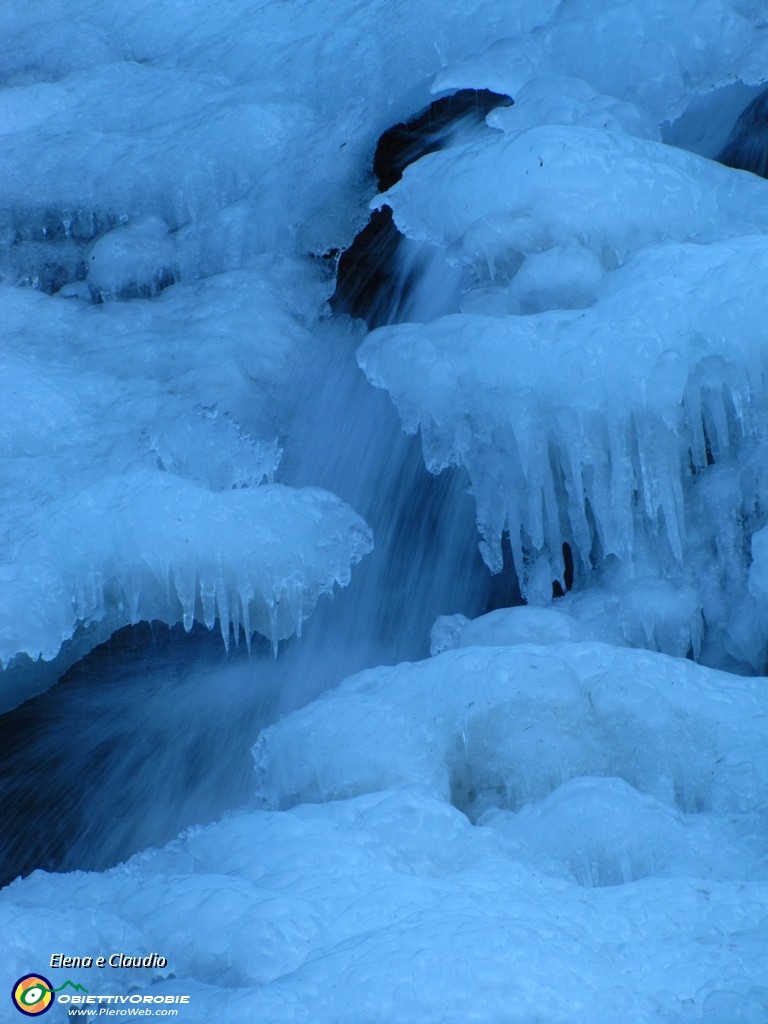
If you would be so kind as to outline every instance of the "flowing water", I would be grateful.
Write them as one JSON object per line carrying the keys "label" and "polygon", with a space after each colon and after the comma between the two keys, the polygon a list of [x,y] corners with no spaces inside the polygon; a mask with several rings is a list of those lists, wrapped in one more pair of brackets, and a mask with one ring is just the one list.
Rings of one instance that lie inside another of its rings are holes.
{"label": "flowing water", "polygon": [[[470,616],[521,600],[512,567],[492,578],[478,554],[473,502],[466,477],[456,469],[433,477],[424,468],[419,439],[405,436],[388,395],[371,387],[356,365],[355,351],[368,327],[404,320],[425,320],[456,309],[464,279],[429,247],[404,241],[385,211],[376,215],[345,254],[328,253],[338,272],[332,315],[318,326],[314,362],[296,384],[299,415],[287,431],[280,480],[293,486],[316,485],[334,492],[365,517],[374,530],[375,550],[354,570],[351,585],[331,601],[322,598],[300,637],[284,643],[275,659],[266,640],[225,655],[218,634],[196,626],[188,637],[181,629],[146,623],[123,630],[72,668],[56,686],[0,718],[0,885],[39,866],[49,870],[102,869],[149,845],[160,845],[191,824],[211,820],[250,799],[253,781],[250,747],[260,729],[361,668],[427,656],[431,624],[438,615],[461,612]],[[396,182],[408,162],[445,144],[458,144],[484,130],[483,117],[501,98],[489,93],[468,93],[444,100],[382,136],[373,166],[383,190]],[[762,95],[740,120],[721,158],[732,164],[757,169],[753,134],[764,135],[765,99]]]}
{"label": "flowing water", "polygon": [[[479,556],[472,498],[465,475],[457,470],[432,477],[424,467],[419,439],[404,435],[389,396],[370,385],[356,364],[355,351],[365,333],[364,317],[370,326],[404,319],[425,320],[457,308],[463,278],[434,251],[401,238],[389,219],[378,216],[341,260],[333,314],[318,326],[314,360],[297,383],[299,416],[287,431],[280,481],[296,486],[315,485],[334,492],[361,514],[373,528],[376,548],[353,572],[352,583],[331,601],[322,598],[300,637],[283,644],[275,660],[266,641],[225,656],[218,633],[196,627],[190,636],[156,623],[125,629],[73,667],[56,686],[0,718],[0,810],[4,839],[0,853],[0,885],[39,866],[48,870],[103,869],[148,846],[162,844],[191,824],[208,821],[249,800],[253,783],[250,747],[261,728],[362,668],[427,656],[430,628],[437,615],[458,612],[473,616],[520,599],[513,570],[493,579]],[[493,94],[473,94],[460,101],[435,103],[434,110],[382,137],[375,164],[382,185],[391,184],[415,156],[479,132]]]}
{"label": "flowing water", "polygon": [[[354,353],[368,327],[404,320],[426,320],[457,309],[464,280],[434,249],[402,239],[386,210],[375,215],[345,254],[328,253],[337,270],[337,288],[331,303],[334,313],[317,326],[314,360],[296,384],[297,419],[287,429],[280,480],[294,486],[315,485],[336,493],[364,517],[374,530],[375,549],[354,571],[350,587],[319,603],[300,637],[282,644],[276,660],[267,642],[256,639],[249,654],[243,645],[226,657],[218,633],[196,626],[190,634],[155,623],[124,629],[68,671],[59,684],[0,718],[0,885],[39,866],[49,870],[102,869],[149,845],[160,845],[191,824],[208,821],[250,799],[253,781],[250,747],[261,728],[362,668],[427,656],[430,628],[437,615],[459,612],[472,616],[521,601],[513,567],[493,578],[479,557],[473,500],[464,474],[456,469],[433,477],[425,470],[418,438],[405,436],[388,395],[370,386],[357,366]],[[393,126],[381,139],[373,163],[382,191],[396,182],[409,162],[442,146],[462,144],[484,130],[483,117],[503,97],[467,91],[438,101],[408,123]],[[760,94],[740,118],[720,156],[725,163],[765,173],[766,94]]]}

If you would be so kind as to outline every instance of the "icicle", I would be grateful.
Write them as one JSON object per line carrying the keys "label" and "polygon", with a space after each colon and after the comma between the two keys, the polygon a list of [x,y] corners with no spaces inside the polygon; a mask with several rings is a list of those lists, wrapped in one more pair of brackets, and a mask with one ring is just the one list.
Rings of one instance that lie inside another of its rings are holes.
{"label": "icicle", "polygon": [[510,545],[516,570],[522,582],[524,574],[524,556],[521,533],[522,527],[518,493],[514,490],[508,495],[507,508],[507,516]]}
{"label": "icicle", "polygon": [[691,461],[695,472],[701,472],[707,465],[705,431],[702,417],[701,394],[699,382],[694,380],[690,382],[685,392],[684,403],[686,411],[688,427],[688,438],[690,450]]}
{"label": "icicle", "polygon": [[534,548],[539,549],[543,547],[546,541],[543,511],[543,494],[545,487],[545,476],[547,472],[547,467],[545,457],[546,447],[539,435],[528,438],[530,442],[527,449],[525,505],[524,520],[524,527],[530,538],[531,543]]}
{"label": "icicle", "polygon": [[242,623],[248,652],[250,655],[251,649],[252,629],[250,619],[250,598],[246,593],[241,590],[240,597],[240,601],[242,612]]}
{"label": "icicle", "polygon": [[722,386],[708,389],[706,405],[711,420],[714,436],[710,437],[715,460],[719,461],[727,455],[729,448],[729,431]]}
{"label": "icicle", "polygon": [[201,576],[199,586],[203,612],[204,625],[211,631],[215,623],[216,613],[215,601],[216,591],[214,583],[212,579],[205,576]]}
{"label": "icicle", "polygon": [[591,542],[591,537],[586,517],[584,501],[586,485],[584,479],[584,460],[579,454],[583,444],[584,428],[579,417],[573,414],[565,415],[566,410],[559,410],[557,415],[558,433],[558,451],[566,498],[566,512],[571,536],[570,543],[583,562],[587,564]]}
{"label": "icicle", "polygon": [[230,625],[231,621],[229,593],[227,583],[223,577],[219,575],[216,580],[215,591],[221,633],[227,653],[229,653],[230,635]]}
{"label": "icicle", "polygon": [[[560,470],[557,450],[553,443],[548,443],[548,454],[544,475],[543,500],[543,513],[548,544],[550,552],[561,552],[564,538],[562,532],[560,521],[560,506],[566,503],[558,500],[558,496],[562,496],[562,488],[560,484]],[[557,571],[552,578],[558,578],[562,577],[562,571]],[[561,583],[565,589],[564,582],[561,578]]]}
{"label": "icicle", "polygon": [[[302,589],[300,585],[294,585],[291,600],[291,604],[294,610],[294,630],[297,638],[301,640],[304,617],[302,599]],[[334,588],[331,584],[331,590]]]}
{"label": "icicle", "polygon": [[276,660],[278,653],[278,612],[279,598],[274,597],[274,591],[272,597],[267,598],[267,607],[269,619],[269,636],[271,641],[273,656]]}
{"label": "icicle", "polygon": [[239,648],[240,636],[240,610],[241,604],[239,594],[230,602],[232,627],[236,649]]}

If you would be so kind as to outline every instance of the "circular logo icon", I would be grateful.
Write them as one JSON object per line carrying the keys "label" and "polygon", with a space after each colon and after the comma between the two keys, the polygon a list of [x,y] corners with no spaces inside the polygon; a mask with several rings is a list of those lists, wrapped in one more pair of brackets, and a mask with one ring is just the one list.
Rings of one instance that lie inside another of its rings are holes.
{"label": "circular logo icon", "polygon": [[12,992],[12,999],[15,1007],[22,1013],[29,1016],[38,1016],[44,1014],[53,1004],[55,997],[51,983],[40,974],[29,974],[15,981]]}

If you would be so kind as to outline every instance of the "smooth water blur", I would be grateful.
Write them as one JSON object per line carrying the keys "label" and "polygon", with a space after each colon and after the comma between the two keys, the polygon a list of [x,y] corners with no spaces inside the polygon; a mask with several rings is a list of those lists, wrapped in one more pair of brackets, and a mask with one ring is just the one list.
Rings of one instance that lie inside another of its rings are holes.
{"label": "smooth water blur", "polygon": [[[428,656],[431,624],[438,615],[462,612],[470,616],[519,600],[514,574],[494,581],[479,555],[474,506],[465,475],[457,470],[432,477],[424,466],[419,438],[405,436],[389,395],[370,386],[354,357],[365,326],[341,314],[318,324],[314,357],[295,384],[297,416],[283,439],[285,453],[278,479],[293,486],[314,485],[333,491],[360,513],[374,529],[375,550],[354,569],[350,585],[331,600],[322,598],[299,638],[282,644],[276,660],[268,643],[256,642],[249,657],[244,644],[227,659],[218,632],[196,627],[190,637],[159,624],[123,630],[72,668],[56,686],[0,718],[0,810],[4,838],[0,855],[0,884],[40,866],[50,870],[103,869],[148,846],[163,844],[191,824],[209,821],[250,800],[254,780],[250,748],[262,728],[362,668]],[[405,244],[398,247],[403,263],[395,274],[409,283],[408,309],[411,317],[436,315],[458,301],[455,276],[445,273],[428,248]],[[403,306],[397,295],[390,316]]]}
{"label": "smooth water blur", "polygon": [[[459,612],[469,616],[521,602],[513,567],[492,578],[479,555],[474,503],[465,473],[454,469],[434,477],[424,467],[419,438],[404,435],[389,395],[368,385],[354,355],[365,333],[364,321],[346,316],[345,309],[367,320],[369,326],[405,320],[423,321],[458,310],[465,277],[430,246],[403,240],[388,217],[375,217],[340,262],[333,316],[318,323],[313,356],[294,383],[295,416],[281,439],[285,452],[278,479],[293,486],[316,485],[336,493],[366,519],[374,531],[375,550],[353,571],[351,584],[331,600],[322,599],[299,637],[282,644],[275,660],[268,642],[255,641],[250,655],[243,643],[226,658],[218,632],[196,627],[190,636],[154,623],[123,630],[72,668],[58,685],[0,718],[0,884],[40,866],[51,870],[102,869],[147,846],[162,844],[191,824],[206,822],[251,799],[253,776],[250,748],[260,729],[362,668],[427,657],[431,625],[437,616]],[[459,127],[436,124],[426,113],[396,130],[384,154],[398,175],[407,161],[394,144],[401,140],[408,159],[488,129],[463,111]],[[681,145],[697,132],[694,118],[669,129]],[[754,149],[743,129],[749,115],[737,127],[741,148]],[[422,119],[427,127],[422,147],[412,126]],[[748,104],[743,92],[725,98],[730,106]],[[752,120],[764,139],[762,106]]]}
{"label": "smooth water blur", "polygon": [[[304,416],[291,437],[282,474],[291,485],[318,485],[332,490],[359,512],[374,529],[374,551],[353,572],[352,584],[330,605],[318,607],[308,626],[302,645],[316,644],[318,631],[327,635],[331,649],[320,658],[315,670],[336,683],[354,668],[427,656],[431,625],[438,615],[459,611],[476,616],[502,598],[491,594],[491,576],[479,555],[474,503],[465,474],[455,469],[434,477],[425,468],[419,438],[404,435],[388,394],[371,387],[354,361],[354,350],[361,332],[350,324],[330,321],[320,344],[336,347],[335,352],[320,356],[308,389]],[[508,580],[507,604],[517,595],[514,581]]]}
{"label": "smooth water blur", "polygon": [[252,766],[248,751],[249,741],[273,712],[279,680],[268,642],[257,645],[251,662],[240,652],[226,658],[220,636],[197,625],[187,637],[180,626],[170,629],[160,622],[124,628],[67,672],[58,685],[0,717],[0,819],[3,823],[0,851],[0,885],[39,866],[49,870],[100,870],[143,848],[167,842],[188,824],[213,820],[226,807],[246,802],[252,788]]}

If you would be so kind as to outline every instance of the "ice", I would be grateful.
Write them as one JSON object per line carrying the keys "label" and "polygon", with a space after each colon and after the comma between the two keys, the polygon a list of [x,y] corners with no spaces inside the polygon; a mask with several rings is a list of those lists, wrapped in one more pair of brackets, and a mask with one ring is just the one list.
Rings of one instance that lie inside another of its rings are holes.
{"label": "ice", "polygon": [[645,111],[635,104],[618,101],[615,96],[601,95],[583,80],[552,75],[538,77],[533,75],[518,87],[508,89],[514,99],[514,106],[492,112],[487,119],[489,125],[509,133],[518,133],[541,125],[567,125],[621,132],[652,140],[657,139],[659,134],[657,126]]}
{"label": "ice", "polygon": [[[172,0],[6,2],[0,10],[0,373],[0,608],[1,704],[39,691],[120,625],[144,619],[220,628],[226,644],[259,630],[274,641],[293,633],[371,547],[368,508],[376,511],[377,549],[389,554],[332,608],[317,609],[315,642],[247,663],[235,700],[218,673],[197,680],[191,701],[154,664],[143,718],[131,711],[142,695],[82,703],[92,733],[120,715],[125,728],[103,736],[110,757],[71,757],[86,728],[66,734],[58,780],[79,801],[77,772],[100,778],[105,832],[137,792],[158,821],[175,786],[136,763],[156,732],[136,738],[148,716],[174,755],[189,750],[189,773],[219,779],[231,762],[210,764],[194,742],[209,727],[256,758],[253,802],[105,872],[34,873],[0,891],[4,985],[64,955],[162,954],[167,969],[72,970],[71,982],[124,999],[189,995],[183,1021],[251,1020],[305,1024],[531,1024],[764,1024],[768,1015],[767,680],[736,675],[764,673],[768,654],[768,483],[764,453],[768,192],[763,179],[713,162],[768,67],[765,13],[758,1],[447,0],[185,5]],[[474,133],[445,131],[442,150],[416,162],[375,205],[389,206],[405,239],[402,263],[382,270],[411,289],[380,314],[386,326],[365,338],[358,355],[370,382],[388,391],[437,478],[425,479],[415,442],[398,436],[388,397],[369,388],[353,361],[364,327],[328,310],[335,262],[366,221],[376,185],[370,170],[378,136],[448,92],[490,88],[515,100]],[[469,479],[487,566],[519,576],[528,605],[478,614],[500,601],[481,565],[466,571],[477,536],[462,493]],[[292,711],[249,738],[263,664],[269,664],[272,708]],[[350,665],[386,660],[305,704]],[[423,624],[438,615],[430,660],[410,662],[426,652]],[[111,788],[107,767],[123,761],[131,783]],[[19,835],[35,810],[23,807],[6,829]],[[44,814],[60,811],[41,785]]]}
{"label": "ice", "polygon": [[[0,99],[0,281],[3,285],[5,395],[0,476],[9,501],[3,511],[3,610],[12,609],[3,625],[2,663],[18,654],[51,659],[66,640],[58,672],[117,626],[149,613],[169,620],[219,617],[223,632],[261,628],[274,638],[298,628],[319,594],[345,578],[370,541],[357,516],[316,493],[255,492],[275,475],[332,282],[324,267],[311,268],[307,256],[349,243],[364,217],[370,188],[368,168],[377,136],[398,116],[429,97],[429,77],[441,64],[491,44],[498,29],[465,10],[441,11],[434,4],[402,5],[401,18],[383,17],[387,4],[361,12],[351,3],[327,4],[311,19],[295,8],[266,4],[256,16],[237,2],[225,11],[203,9],[181,18],[176,4],[137,1],[124,8],[78,0],[63,14],[57,4],[6,4],[0,14],[4,58]],[[226,550],[204,553],[202,521],[196,528],[199,565],[176,550],[178,539],[206,514]],[[16,660],[17,682],[4,672],[4,699],[16,700],[52,674]],[[141,524],[125,506],[150,507],[159,500],[180,523]],[[256,519],[250,531],[244,525],[270,493],[283,495],[270,530]],[[298,530],[295,550],[256,559],[255,545],[288,545],[288,524]],[[518,15],[495,5],[508,33],[523,27]],[[403,95],[390,99],[390,81],[402,71]],[[372,35],[369,18],[381,15],[383,29]],[[254,490],[252,495],[223,494],[234,487]]]}
{"label": "ice", "polygon": [[599,639],[596,635],[576,618],[557,608],[547,607],[541,608],[528,605],[510,608],[501,608],[472,620],[463,615],[445,616],[438,618],[433,626],[431,651],[433,655],[458,647],[483,646],[509,646],[524,643],[549,644],[555,643]]}
{"label": "ice", "polygon": [[[587,308],[596,302],[598,289],[603,277],[603,267],[597,255],[575,244],[555,246],[538,253],[531,253],[524,258],[508,287],[502,291],[478,287],[468,292],[462,299],[462,311],[468,313],[494,312],[499,313],[532,314],[554,308],[567,309]],[[483,310],[487,303],[491,307]]]}
{"label": "ice", "polygon": [[70,493],[45,509],[52,522],[41,522],[36,540],[10,552],[18,556],[4,578],[13,599],[3,609],[3,659],[6,663],[18,653],[51,660],[79,625],[105,620],[111,632],[125,624],[155,618],[171,624],[181,620],[189,631],[195,618],[211,628],[217,620],[227,643],[232,626],[237,640],[241,625],[247,638],[256,630],[276,641],[297,631],[319,595],[349,581],[349,567],[371,548],[371,536],[363,521],[330,494],[310,489],[295,491],[277,484],[215,493],[189,480],[157,472],[100,478],[97,486]]}
{"label": "ice", "polygon": [[638,790],[618,778],[587,776],[567,781],[538,803],[524,806],[516,815],[494,809],[481,816],[479,824],[498,829],[514,843],[517,858],[550,873],[560,873],[586,887],[620,885],[648,877],[666,877],[681,874],[701,878],[741,879],[753,869],[761,858],[760,842],[755,839],[744,841],[737,824],[731,820],[707,814],[686,814]]}
{"label": "ice", "polygon": [[120,298],[150,297],[174,282],[174,253],[167,226],[156,218],[150,218],[115,228],[105,234],[94,244],[87,261],[87,279],[94,296],[99,301]]}
{"label": "ice", "polygon": [[[550,580],[562,578],[561,546],[566,541],[573,549],[578,575],[594,584],[616,559],[625,571],[619,587],[631,587],[632,576],[673,580],[694,589],[709,624],[732,638],[713,644],[711,661],[723,656],[722,642],[730,643],[732,657],[758,667],[764,638],[755,634],[750,650],[729,625],[722,601],[739,591],[747,603],[748,539],[760,525],[765,493],[755,449],[763,405],[762,277],[768,251],[760,237],[744,237],[721,243],[647,245],[621,267],[605,275],[597,302],[587,309],[518,315],[453,315],[429,323],[384,327],[368,336],[358,356],[372,383],[389,388],[408,431],[420,429],[427,465],[434,471],[458,463],[470,471],[487,562],[498,570],[502,530],[508,529],[516,566],[531,601],[545,601]],[[696,623],[687,597],[684,620]],[[685,654],[688,639],[667,650]]]}
{"label": "ice", "polygon": [[669,653],[675,656],[701,658],[704,628],[701,591],[692,583],[680,577],[668,579],[641,576],[629,578],[618,573],[609,573],[602,583],[592,588],[566,595],[560,603],[561,608],[586,626],[600,639],[609,642]]}
{"label": "ice", "polygon": [[[501,608],[472,620],[461,614],[439,617],[433,625],[431,651],[432,655],[458,647],[483,646],[504,646],[523,643],[549,644],[572,641],[597,640],[617,646],[627,646],[664,652],[679,657],[701,657],[704,626],[701,615],[699,591],[683,580],[623,576],[615,567],[601,581],[583,590],[566,594],[552,605]],[[759,628],[753,625],[753,642]],[[753,536],[753,551],[757,548]]]}
{"label": "ice", "polygon": [[314,704],[264,731],[255,749],[260,790],[268,805],[282,807],[302,802],[345,798],[401,785],[427,785],[474,815],[488,804],[516,810],[534,800],[541,800],[568,779],[593,775],[619,776],[631,785],[687,813],[761,806],[760,788],[768,763],[761,749],[765,695],[763,681],[742,679],[662,655],[584,642],[541,647],[459,647],[424,662],[362,672]]}
{"label": "ice", "polygon": [[[349,243],[364,219],[369,194],[368,167],[378,134],[429,98],[429,78],[441,65],[491,43],[500,22],[510,34],[524,27],[516,9],[496,1],[497,26],[476,17],[476,4],[446,12],[430,2],[399,5],[397,19],[382,0],[361,12],[353,2],[324,3],[314,19],[290,7],[264,4],[256,17],[237,2],[221,12],[203,8],[180,20],[175,4],[135,0],[127,9],[78,0],[63,14],[55,3],[37,7],[35,20],[16,2],[5,6],[0,36],[14,42],[4,51],[0,141],[0,175],[4,184],[0,225],[13,239],[0,260],[2,280],[36,282],[53,291],[84,272],[70,251],[65,269],[52,275],[45,265],[63,260],[61,240],[71,240],[68,223],[93,219],[93,228],[80,250],[120,224],[132,229],[154,218],[172,238],[181,275],[192,278],[239,267],[254,253],[320,252]],[[32,252],[19,242],[44,239],[47,251]],[[396,98],[389,87],[393,77],[403,84]],[[375,35],[368,29],[372,18],[381,22]]]}
{"label": "ice", "polygon": [[736,174],[696,155],[655,142],[597,128],[552,124],[499,135],[450,151],[429,155],[407,169],[402,180],[376,201],[376,206],[391,205],[398,228],[409,237],[453,249],[457,257],[483,268],[492,281],[505,273],[506,260],[568,244],[579,244],[596,252],[610,270],[646,243],[665,240],[704,241],[747,234],[765,226],[768,210],[764,187],[757,179]]}
{"label": "ice", "polygon": [[[170,961],[164,970],[69,971],[72,981],[114,996],[189,994],[184,1018],[202,1024],[217,1015],[257,1014],[265,1020],[354,1021],[364,1017],[408,1024],[413,1018],[464,1021],[480,1006],[486,1020],[573,1019],[609,1024],[617,1021],[762,1020],[768,1003],[764,951],[768,901],[765,854],[765,681],[739,679],[665,656],[578,642],[542,647],[466,648],[417,664],[366,672],[265,732],[256,749],[262,794],[290,810],[242,810],[103,874],[33,875],[0,893],[0,910],[9,972],[18,977],[38,948],[70,948],[79,955],[157,950]],[[474,826],[457,805],[478,812]]]}
{"label": "ice", "polygon": [[[548,602],[553,579],[563,587],[562,544],[572,547],[576,561],[576,590],[591,592],[572,599],[591,622],[603,616],[606,639],[695,657],[740,671],[762,670],[767,634],[748,579],[750,534],[764,526],[765,495],[756,447],[763,408],[760,264],[768,194],[762,181],[659,141],[659,121],[691,111],[664,136],[712,157],[723,144],[722,124],[709,126],[720,141],[711,145],[696,135],[696,118],[717,110],[735,113],[753,96],[764,40],[747,12],[719,4],[721,38],[704,33],[696,44],[687,30],[701,18],[691,9],[680,22],[657,4],[589,17],[589,47],[572,47],[584,9],[576,2],[545,16],[532,37],[512,36],[439,72],[433,89],[491,87],[514,97],[514,106],[492,111],[487,123],[499,132],[428,155],[406,169],[404,177],[371,205],[392,208],[395,224],[411,241],[430,245],[467,275],[458,316],[412,316],[413,323],[383,328],[366,339],[358,357],[371,382],[389,390],[408,432],[419,431],[430,470],[462,464],[471,476],[484,557],[494,572],[501,568],[501,537],[507,530],[525,598],[538,605]],[[759,127],[761,98],[743,116]]]}
{"label": "ice", "polygon": [[[499,136],[421,161],[388,196],[407,232],[439,242],[471,264],[480,281],[463,302],[467,314],[490,310],[527,314],[565,307],[599,310],[610,271],[643,243],[667,238],[704,240],[764,227],[764,197],[754,184],[654,142],[659,115],[672,116],[699,93],[735,74],[752,81],[763,43],[747,14],[720,3],[717,32],[693,10],[678,21],[657,5],[632,14],[630,32],[613,13],[590,17],[589,61],[569,45],[583,7],[484,4],[482,13],[452,11],[444,27],[430,4],[421,4],[374,41],[365,29],[374,11],[361,14],[344,4],[307,26],[293,10],[266,7],[258,30],[234,8],[218,18],[205,11],[181,28],[172,9],[136,3],[117,17],[83,2],[71,10],[56,44],[45,42],[17,5],[5,11],[6,34],[17,46],[7,66],[0,167],[5,168],[3,278],[80,299],[110,300],[169,293],[166,316],[186,306],[190,293],[167,286],[205,281],[198,308],[216,280],[249,287],[244,270],[267,251],[318,250],[347,241],[365,203],[365,161],[378,131],[433,92],[486,85],[514,94],[515,106],[490,116]],[[207,363],[183,372],[177,384],[199,396],[185,408],[170,408],[141,425],[142,453],[166,470],[219,487],[251,483],[274,472],[284,417],[255,417],[229,388],[229,409],[220,408],[220,394],[234,378],[206,353]],[[579,501],[574,452],[568,451],[569,523],[584,565],[596,534],[606,555],[633,526],[625,509],[596,510]],[[679,561],[685,547],[680,492],[669,464],[649,465],[640,451],[644,520],[664,517],[659,529]],[[536,549],[561,535],[559,482],[543,467],[525,507],[516,512]],[[46,372],[32,367],[46,410],[48,440],[66,415],[78,419],[85,380],[54,382],[46,351]],[[482,485],[475,479],[489,556],[513,499],[484,501]],[[639,474],[617,464],[594,465],[596,495],[615,483],[615,507]],[[454,225],[448,235],[452,176],[484,183]],[[537,557],[521,569],[529,596],[543,595],[559,567]],[[737,639],[748,631],[735,625],[723,630],[741,662],[759,660],[759,648]],[[616,461],[642,442],[630,422],[609,443]],[[393,104],[388,95],[393,53],[409,84]],[[677,386],[669,366],[652,378],[660,392]],[[103,311],[108,329],[124,336],[124,315]],[[701,434],[690,441],[697,467],[707,452]],[[169,334],[142,311],[135,311],[155,337]],[[715,443],[723,438],[723,420],[711,401]],[[354,60],[325,60],[354,41]],[[511,169],[488,189],[489,167]],[[57,26],[61,20],[52,6],[38,14]],[[681,25],[695,22],[698,44]],[[123,346],[130,374],[137,358]],[[89,146],[85,163],[75,139]],[[105,380],[91,381],[100,399]],[[519,563],[525,546],[513,538]],[[69,387],[69,410],[59,406]],[[523,174],[532,155],[534,175]],[[218,424],[200,431],[205,418]],[[80,332],[79,317],[67,329]]]}
{"label": "ice", "polygon": [[[691,0],[672,12],[662,0],[640,5],[629,0],[592,18],[587,0],[576,0],[559,13],[547,37],[547,43],[571,74],[587,77],[604,91],[623,99],[637,100],[660,120],[680,111],[680,106],[693,93],[706,91],[737,76],[753,83],[763,78],[766,43],[754,3],[735,4],[727,0],[718,0],[703,7]],[[579,32],[580,46],[573,46],[575,32]]]}
{"label": "ice", "polygon": [[0,436],[1,470],[5,495],[1,649],[6,703],[41,688],[26,658],[53,659],[65,641],[70,641],[69,663],[121,626],[144,619],[218,624],[226,642],[259,630],[276,642],[298,630],[320,595],[348,582],[350,567],[371,548],[370,530],[350,508],[318,489],[295,490],[272,483],[282,453],[278,435],[295,399],[282,380],[299,374],[311,342],[309,312],[328,288],[318,271],[300,263],[266,264],[166,289],[155,303],[133,299],[129,318],[120,302],[93,306],[76,298],[66,301],[31,290],[3,289],[8,346],[1,357],[7,390]]}
{"label": "ice", "polygon": [[[516,34],[499,38],[487,49],[446,66],[436,78],[436,88],[487,87],[515,95],[535,74],[556,74],[589,82],[597,93],[616,98],[615,102],[638,105],[656,124],[678,117],[696,96],[733,83],[737,79],[754,86],[765,78],[766,43],[759,8],[755,3],[735,4],[730,0],[716,0],[704,6],[690,0],[673,11],[661,0],[639,4],[626,0],[607,9],[597,9],[586,0],[574,0],[560,5],[538,5],[534,13],[521,4],[521,24]],[[528,14],[535,15],[535,27],[525,23]]]}

